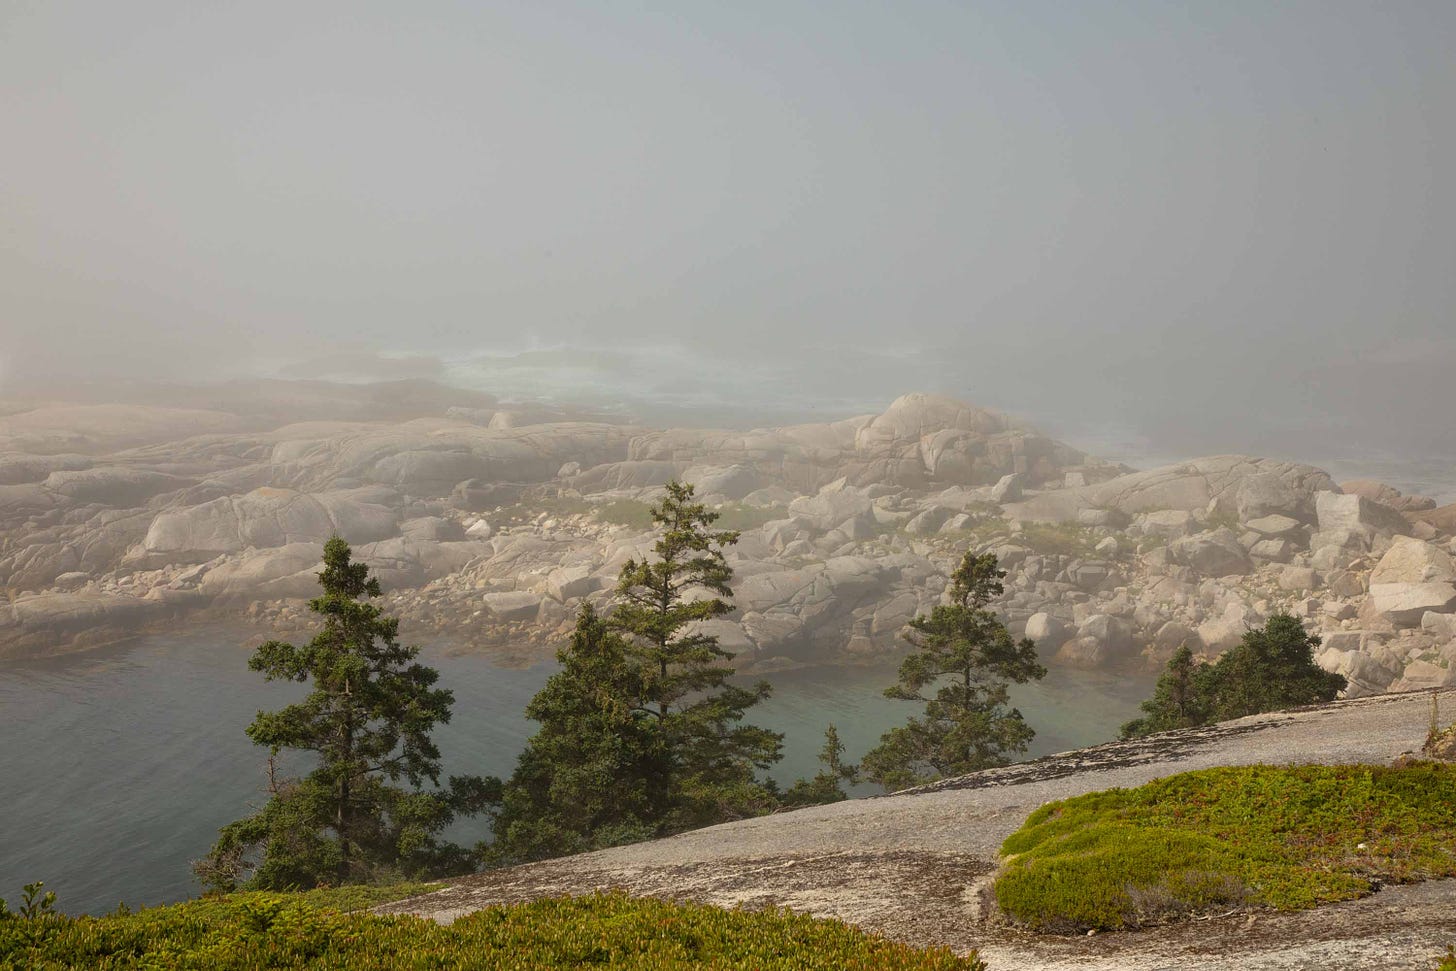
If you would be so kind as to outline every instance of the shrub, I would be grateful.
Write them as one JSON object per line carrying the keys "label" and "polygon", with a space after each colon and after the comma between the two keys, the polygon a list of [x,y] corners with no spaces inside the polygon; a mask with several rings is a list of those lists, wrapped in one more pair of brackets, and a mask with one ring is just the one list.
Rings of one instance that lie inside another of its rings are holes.
{"label": "shrub", "polygon": [[316,905],[307,895],[248,893],[98,918],[48,917],[39,922],[0,920],[0,968],[45,970],[77,967],[194,969],[321,968],[350,970],[490,968],[500,971],[543,971],[583,967],[645,971],[703,968],[749,971],[839,969],[902,971],[983,971],[977,956],[959,957],[943,948],[925,950],[878,938],[838,922],[777,911],[751,912],[628,897],[618,894],[548,900],[486,909],[443,926],[419,917],[348,914]]}
{"label": "shrub", "polygon": [[620,499],[611,501],[596,507],[595,514],[598,519],[608,524],[625,526],[642,531],[650,530],[654,524],[651,505],[637,500]]}
{"label": "shrub", "polygon": [[717,509],[719,518],[716,524],[720,529],[744,532],[754,530],[770,522],[786,518],[789,514],[785,506],[772,506],[766,507],[750,506],[737,502],[725,504]]}
{"label": "shrub", "polygon": [[993,888],[999,905],[1011,919],[1037,930],[1060,932],[1133,927],[1184,914],[1249,905],[1291,910],[1367,895],[1382,881],[1396,883],[1456,875],[1456,767],[1415,762],[1402,767],[1360,766],[1239,767],[1203,770],[1165,778],[1132,790],[1114,789],[1049,804],[1038,809],[1001,847],[1005,865]]}
{"label": "shrub", "polygon": [[1023,525],[1023,532],[1020,543],[1039,554],[1078,557],[1089,557],[1095,555],[1094,547],[1098,538],[1089,528],[1070,523],[1051,523],[1029,522]]}

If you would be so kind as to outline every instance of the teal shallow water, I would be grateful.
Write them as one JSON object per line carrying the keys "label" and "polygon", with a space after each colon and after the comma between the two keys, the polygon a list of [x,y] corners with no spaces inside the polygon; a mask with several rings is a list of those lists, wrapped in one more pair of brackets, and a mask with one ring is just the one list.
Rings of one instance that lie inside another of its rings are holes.
{"label": "teal shallow water", "polygon": [[[276,708],[302,695],[302,686],[267,683],[245,667],[249,653],[237,628],[215,628],[141,638],[123,647],[84,656],[14,665],[0,672],[0,896],[15,901],[22,884],[39,878],[59,894],[59,908],[71,913],[104,913],[122,900],[133,906],[182,900],[199,892],[187,864],[206,852],[219,827],[261,803],[266,752],[252,745],[242,732],[257,710]],[[786,733],[785,757],[772,774],[783,784],[814,772],[825,726],[834,723],[854,760],[886,731],[916,711],[916,706],[883,698],[882,691],[893,679],[894,667],[803,670],[772,675],[775,696],[754,710],[754,722]],[[522,670],[499,667],[479,655],[454,655],[437,645],[424,648],[423,659],[441,672],[441,684],[455,691],[455,718],[437,733],[447,773],[508,774],[533,726],[521,716],[525,704],[554,668],[546,663]],[[1012,699],[1038,733],[1028,757],[1109,740],[1149,691],[1150,680],[1054,668],[1043,683],[1017,687]],[[453,836],[468,843],[487,834],[482,822],[460,824]]]}

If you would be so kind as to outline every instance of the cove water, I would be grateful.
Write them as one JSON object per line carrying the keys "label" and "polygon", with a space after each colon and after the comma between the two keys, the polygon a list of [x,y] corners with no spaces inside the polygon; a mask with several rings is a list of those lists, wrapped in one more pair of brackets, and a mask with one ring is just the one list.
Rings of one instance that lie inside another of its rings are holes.
{"label": "cove water", "polygon": [[[263,803],[267,751],[252,744],[243,731],[259,709],[273,710],[304,695],[306,686],[266,681],[245,666],[252,649],[242,646],[252,631],[220,627],[144,637],[117,648],[76,657],[13,664],[0,670],[0,895],[15,904],[23,884],[39,879],[58,894],[58,909],[73,914],[107,912],[123,900],[132,907],[185,900],[200,893],[188,863],[206,853],[220,827]],[[750,711],[752,722],[785,733],[784,759],[771,774],[783,785],[815,772],[825,726],[835,723],[850,760],[857,760],[885,732],[919,711],[915,704],[884,699],[882,692],[894,679],[894,667],[809,669],[770,675],[774,696]],[[436,669],[455,697],[452,721],[436,731],[446,774],[508,775],[533,726],[521,712],[554,668],[552,663],[521,669],[502,668],[483,655],[452,654],[444,643],[424,647],[420,659]],[[1044,682],[1013,688],[1013,701],[1038,733],[1027,758],[1110,740],[1151,690],[1151,679],[1053,668]],[[449,836],[468,845],[489,834],[484,820],[459,823]]]}

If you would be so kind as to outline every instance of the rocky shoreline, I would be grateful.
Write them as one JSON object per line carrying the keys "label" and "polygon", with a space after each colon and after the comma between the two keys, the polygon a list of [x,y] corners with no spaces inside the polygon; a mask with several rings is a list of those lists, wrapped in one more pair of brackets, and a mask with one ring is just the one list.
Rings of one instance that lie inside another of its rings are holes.
{"label": "rocky shoreline", "polygon": [[[1052,663],[1097,668],[1159,667],[1181,643],[1214,658],[1277,609],[1293,612],[1326,640],[1317,660],[1350,679],[1350,696],[1456,683],[1456,510],[1370,482],[1340,484],[1310,465],[1241,456],[1215,456],[1141,472],[1098,460],[991,411],[932,395],[905,395],[881,413],[828,423],[749,431],[646,429],[565,415],[427,401],[437,415],[280,423],[278,417],[131,406],[21,410],[0,418],[0,659],[43,657],[103,646],[150,627],[242,616],[271,632],[303,631],[323,540],[337,531],[381,577],[392,610],[416,640],[439,635],[480,650],[544,655],[560,642],[581,601],[607,604],[621,563],[646,553],[653,539],[646,510],[670,478],[687,480],[741,537],[731,551],[737,611],[710,626],[744,671],[876,662],[898,655],[904,622],[939,602],[950,569],[966,547],[996,553],[1009,575],[1001,610],[1013,631],[1033,638]],[[202,413],[206,434],[180,436]]]}

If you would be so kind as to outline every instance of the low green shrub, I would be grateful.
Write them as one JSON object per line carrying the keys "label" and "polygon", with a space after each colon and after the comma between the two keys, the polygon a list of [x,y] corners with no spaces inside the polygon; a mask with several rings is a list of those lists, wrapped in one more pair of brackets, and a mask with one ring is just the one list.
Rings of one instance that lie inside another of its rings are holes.
{"label": "low green shrub", "polygon": [[845,924],[777,911],[747,912],[607,894],[489,908],[444,926],[423,918],[340,913],[307,894],[245,893],[100,918],[47,916],[32,920],[0,919],[0,968],[46,970],[67,968],[130,969],[196,969],[313,968],[346,971],[489,968],[498,971],[546,971],[587,967],[660,971],[695,968],[744,971],[857,969],[870,971],[984,971],[976,956],[959,957],[942,948],[925,950],[871,936]]}
{"label": "low green shrub", "polygon": [[1434,971],[1456,971],[1456,946],[1448,946],[1447,952]]}
{"label": "low green shrub", "polygon": [[1456,875],[1456,766],[1417,762],[1406,766],[1319,766],[1218,768],[1175,775],[1131,790],[1114,789],[1052,803],[1038,809],[1002,846],[1003,869],[993,888],[1000,907],[1012,920],[1040,931],[1063,932],[1134,927],[1192,913],[1249,906],[1291,910],[1367,895],[1382,882],[1401,883]]}
{"label": "low green shrub", "polygon": [[1018,542],[1039,554],[1078,557],[1089,557],[1095,555],[1094,547],[1099,538],[1088,528],[1072,523],[1052,523],[1028,522],[1023,525],[1023,532]]}
{"label": "low green shrub", "polygon": [[640,530],[647,530],[653,528],[652,507],[649,503],[628,499],[617,499],[595,507],[595,514],[598,519],[608,524],[625,526]]}
{"label": "low green shrub", "polygon": [[720,530],[731,530],[743,532],[759,528],[769,522],[789,517],[788,509],[783,506],[772,506],[764,507],[744,505],[738,502],[727,503],[715,510],[720,515],[712,528]]}

